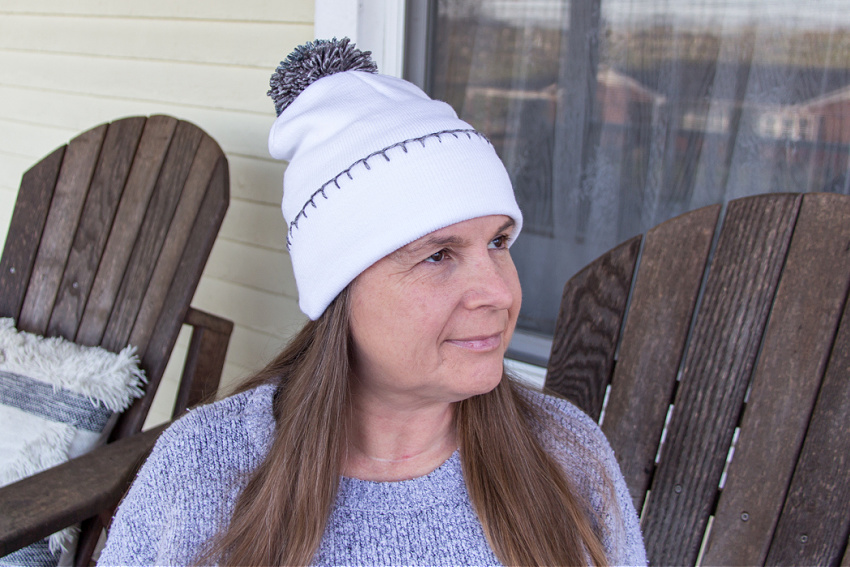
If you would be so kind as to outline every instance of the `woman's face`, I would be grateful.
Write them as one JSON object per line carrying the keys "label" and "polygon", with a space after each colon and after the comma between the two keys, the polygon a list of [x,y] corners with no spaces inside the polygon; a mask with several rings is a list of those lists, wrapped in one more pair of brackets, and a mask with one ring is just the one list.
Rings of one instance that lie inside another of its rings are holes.
{"label": "woman's face", "polygon": [[487,216],[464,221],[430,233],[382,259],[358,276],[351,288],[351,330],[354,348],[355,391],[360,394],[373,395],[403,403],[453,402],[490,391],[501,379],[504,354],[513,333],[521,303],[521,291],[517,273],[507,248],[508,237],[514,229],[514,221],[507,216]]}

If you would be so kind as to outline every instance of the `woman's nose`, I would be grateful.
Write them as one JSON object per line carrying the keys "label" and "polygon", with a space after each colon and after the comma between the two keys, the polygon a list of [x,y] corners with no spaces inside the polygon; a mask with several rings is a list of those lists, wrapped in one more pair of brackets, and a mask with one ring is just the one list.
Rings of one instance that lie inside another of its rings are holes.
{"label": "woman's nose", "polygon": [[514,304],[519,286],[517,272],[509,255],[505,252],[502,258],[488,253],[486,258],[482,258],[470,265],[465,296],[467,309],[475,309],[481,307],[491,307],[497,309],[508,309]]}

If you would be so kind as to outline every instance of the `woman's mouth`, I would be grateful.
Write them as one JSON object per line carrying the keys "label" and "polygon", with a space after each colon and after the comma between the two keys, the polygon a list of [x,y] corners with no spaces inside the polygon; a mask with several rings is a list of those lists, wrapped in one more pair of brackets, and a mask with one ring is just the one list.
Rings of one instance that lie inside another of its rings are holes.
{"label": "woman's mouth", "polygon": [[501,332],[493,335],[472,337],[457,339],[451,339],[445,342],[464,349],[479,352],[487,352],[498,348],[501,344]]}

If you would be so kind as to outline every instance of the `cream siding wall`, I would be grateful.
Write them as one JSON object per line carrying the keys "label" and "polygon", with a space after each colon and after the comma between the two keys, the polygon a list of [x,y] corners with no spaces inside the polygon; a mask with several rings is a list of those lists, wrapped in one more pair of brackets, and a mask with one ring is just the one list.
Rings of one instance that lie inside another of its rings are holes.
{"label": "cream siding wall", "polygon": [[[305,320],[297,307],[295,286],[284,244],[284,224],[279,211],[283,165],[268,158],[266,143],[268,129],[274,117],[273,106],[265,95],[271,71],[294,46],[312,39],[314,6],[311,0],[178,0],[73,0],[1,0],[0,9],[0,239],[4,239],[22,173],[51,150],[92,126],[128,115],[168,114],[193,122],[214,136],[228,156],[231,179],[231,204],[192,305],[235,321],[224,374],[225,387],[267,361]],[[183,330],[149,423],[166,420],[189,337]]]}

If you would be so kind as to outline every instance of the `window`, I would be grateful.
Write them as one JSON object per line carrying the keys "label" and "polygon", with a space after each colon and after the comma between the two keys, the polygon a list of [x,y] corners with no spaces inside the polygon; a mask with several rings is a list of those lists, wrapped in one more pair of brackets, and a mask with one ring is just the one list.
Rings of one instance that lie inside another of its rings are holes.
{"label": "window", "polygon": [[[526,229],[512,250],[525,291],[520,327],[528,337],[552,335],[563,283],[595,257],[624,240],[674,216],[705,205],[770,191],[848,191],[848,149],[850,145],[850,13],[843,0],[550,0],[408,0],[406,74],[435,97],[451,103],[462,118],[489,136],[508,169],[526,219]],[[517,358],[539,362],[549,353],[512,352]]]}

